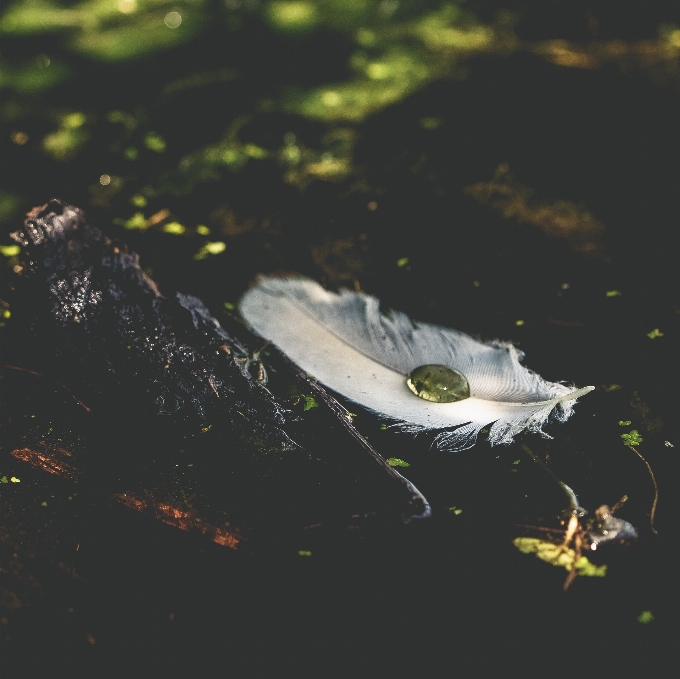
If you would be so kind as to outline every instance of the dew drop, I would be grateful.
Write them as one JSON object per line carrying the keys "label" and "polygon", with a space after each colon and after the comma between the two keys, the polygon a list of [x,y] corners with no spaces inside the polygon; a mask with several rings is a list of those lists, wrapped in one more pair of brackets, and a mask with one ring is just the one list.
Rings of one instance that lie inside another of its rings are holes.
{"label": "dew drop", "polygon": [[442,365],[424,365],[416,368],[408,375],[407,385],[412,392],[425,400],[440,403],[450,403],[470,398],[470,388],[467,378],[461,373],[449,367]]}

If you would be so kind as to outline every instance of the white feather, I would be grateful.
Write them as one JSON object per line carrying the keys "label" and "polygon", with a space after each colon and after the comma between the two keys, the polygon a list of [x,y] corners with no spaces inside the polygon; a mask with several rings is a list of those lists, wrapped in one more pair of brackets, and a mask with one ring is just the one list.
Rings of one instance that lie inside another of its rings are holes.
{"label": "white feather", "polygon": [[[563,422],[571,415],[574,400],[595,388],[575,389],[545,380],[519,363],[524,355],[511,344],[497,341],[484,344],[461,332],[433,325],[412,322],[404,313],[392,312],[388,317],[380,313],[378,300],[364,294],[344,290],[337,294],[328,292],[315,282],[307,279],[262,278],[240,301],[240,313],[258,334],[277,345],[290,359],[323,384],[347,398],[378,414],[397,421],[399,427],[408,431],[443,430],[436,439],[439,448],[462,451],[473,446],[481,429],[490,424],[489,441],[493,444],[508,444],[524,428],[539,433],[552,412],[555,419]],[[407,387],[406,376],[417,367],[426,364],[446,365],[462,373],[469,381],[471,398],[451,403],[434,403],[419,398]]]}

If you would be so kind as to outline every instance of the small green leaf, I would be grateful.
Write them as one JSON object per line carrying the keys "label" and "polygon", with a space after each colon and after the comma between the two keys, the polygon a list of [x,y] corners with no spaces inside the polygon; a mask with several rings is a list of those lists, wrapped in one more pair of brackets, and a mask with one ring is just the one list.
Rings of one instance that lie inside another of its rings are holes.
{"label": "small green leaf", "polygon": [[456,507],[456,506],[452,506],[448,508],[449,510],[450,511],[456,515],[460,515],[463,511],[462,509]]}
{"label": "small green leaf", "polygon": [[299,556],[307,557],[311,557],[312,556],[312,552],[308,550],[299,550],[298,553]]}
{"label": "small green leaf", "polygon": [[201,224],[196,226],[196,233],[202,236],[206,236],[210,235],[210,229],[205,225]]}
{"label": "small green leaf", "polygon": [[385,430],[387,429],[387,425],[383,423],[383,424],[380,425],[380,430],[384,431]]}
{"label": "small green leaf", "polygon": [[6,484],[10,482],[9,481],[7,477],[3,475],[4,476],[0,477],[0,483]]}
{"label": "small green leaf", "polygon": [[611,384],[605,387],[605,392],[611,392],[619,390],[622,388],[621,385],[617,384]]}
{"label": "small green leaf", "polygon": [[659,330],[658,328],[654,328],[653,330],[648,333],[647,332],[647,336],[651,339],[654,339],[658,337],[663,337],[664,333]]}
{"label": "small green leaf", "polygon": [[14,483],[21,483],[20,478],[13,476],[11,476],[10,479],[11,482]]}
{"label": "small green leaf", "polygon": [[233,303],[229,302],[224,302],[223,304],[225,309],[229,310],[230,311],[234,309],[235,307],[235,305]]}
{"label": "small green leaf", "polygon": [[516,465],[520,464],[521,460],[519,459],[513,461],[513,465]]}
{"label": "small green leaf", "polygon": [[389,466],[396,467],[406,467],[404,468],[410,467],[410,463],[407,462],[399,458],[391,457],[386,460]]}
{"label": "small green leaf", "polygon": [[409,264],[409,258],[407,257],[403,257],[398,259],[396,263],[398,268],[402,268]]}
{"label": "small green leaf", "polygon": [[632,422],[629,420],[624,421],[622,420],[618,422],[619,426],[629,426],[631,423]]}
{"label": "small green leaf", "polygon": [[49,505],[48,504],[46,501],[43,501],[41,504],[41,506],[45,507]]}
{"label": "small green leaf", "polygon": [[318,404],[312,396],[304,396],[305,400],[304,411],[307,411],[318,407]]}
{"label": "small green leaf", "polygon": [[614,289],[613,290],[609,290],[605,292],[606,297],[610,298],[620,296],[622,295],[621,291]]}
{"label": "small green leaf", "polygon": [[515,325],[519,327],[523,326],[525,323],[526,322],[522,319],[519,319],[515,321]]}
{"label": "small green leaf", "polygon": [[623,440],[624,445],[630,446],[634,446],[640,444],[643,440],[643,439],[637,430],[632,430],[627,434],[622,434],[621,437]]}

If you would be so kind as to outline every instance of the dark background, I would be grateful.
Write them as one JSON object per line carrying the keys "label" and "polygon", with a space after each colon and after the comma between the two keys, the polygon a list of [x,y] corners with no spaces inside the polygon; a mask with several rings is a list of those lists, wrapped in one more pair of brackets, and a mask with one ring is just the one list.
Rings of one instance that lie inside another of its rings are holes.
{"label": "dark background", "polygon": [[[452,25],[493,29],[495,38],[476,51],[424,51],[413,35],[387,40],[390,27],[414,25],[439,3],[402,3],[389,18],[336,14],[319,2],[321,21],[296,33],[271,22],[267,4],[201,5],[203,24],[182,44],[106,59],[78,48],[70,32],[3,32],[2,244],[21,223],[23,212],[55,195],[80,207],[108,234],[128,242],[166,295],[178,290],[199,296],[219,319],[239,331],[227,311],[259,272],[299,272],[332,287],[355,285],[417,319],[449,326],[483,338],[513,340],[527,355],[526,364],[547,379],[596,385],[568,424],[549,427],[553,440],[523,438],[572,487],[588,510],[630,497],[618,514],[639,528],[639,541],[627,546],[604,546],[591,560],[609,565],[607,578],[580,578],[563,593],[564,571],[519,553],[511,544],[527,525],[555,525],[565,502],[556,485],[516,445],[496,450],[483,442],[463,453],[442,453],[430,448],[430,439],[385,432],[366,414],[354,421],[380,453],[409,461],[404,471],[433,504],[433,519],[402,526],[389,522],[362,527],[359,538],[338,525],[307,538],[300,525],[279,536],[270,526],[241,554],[152,520],[89,490],[76,503],[59,499],[73,491],[70,481],[2,463],[23,482],[1,486],[6,523],[3,533],[3,640],[14,671],[32,677],[44,660],[72,675],[104,676],[173,674],[256,676],[292,654],[294,667],[324,676],[336,670],[324,643],[339,641],[351,675],[374,674],[396,659],[402,670],[422,672],[428,659],[447,656],[446,672],[475,677],[498,658],[547,673],[596,668],[623,676],[666,675],[658,663],[677,639],[677,441],[678,323],[677,213],[680,10],[674,2],[468,2]],[[395,44],[429,64],[429,75],[386,106],[377,105],[359,119],[303,115],[304,92],[357,78],[350,61],[358,49],[355,31],[366,23],[385,41],[367,50],[379,61]],[[65,65],[66,75],[43,87],[28,87],[6,77],[42,56]],[[645,466],[620,440],[632,428],[645,439],[638,448],[655,470],[660,492],[655,535],[648,524],[653,488]],[[56,407],[30,393],[44,389],[12,377],[25,412]],[[5,330],[12,324],[13,255],[9,251],[3,273]],[[83,138],[45,145],[46,136],[63,129],[81,130]],[[195,258],[208,241],[227,245],[223,253]],[[344,168],[333,175],[317,168],[328,156]],[[205,150],[217,146],[240,160],[224,162]],[[208,84],[169,87],[202,72]],[[76,112],[86,121],[69,129],[63,117]],[[78,437],[77,417],[72,414],[64,437]],[[294,144],[303,158],[286,162],[284,149]],[[133,213],[142,210],[145,228],[130,228]],[[164,151],[153,150],[149,132],[164,138]],[[185,227],[180,236],[163,229],[173,221]],[[641,612],[652,611],[653,623],[638,622]]]}

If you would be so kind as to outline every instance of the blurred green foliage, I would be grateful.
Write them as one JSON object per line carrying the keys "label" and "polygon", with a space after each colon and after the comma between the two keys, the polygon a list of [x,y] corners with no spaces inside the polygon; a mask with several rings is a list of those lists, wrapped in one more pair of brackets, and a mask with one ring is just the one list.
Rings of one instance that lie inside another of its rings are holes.
{"label": "blurred green foliage", "polygon": [[[661,73],[680,53],[680,31],[672,23],[661,26],[658,40],[635,46],[616,41],[579,45],[560,40],[523,43],[514,32],[519,13],[502,8],[484,22],[474,13],[477,5],[460,0],[218,0],[14,0],[0,16],[3,51],[0,64],[1,118],[5,131],[2,143],[15,171],[6,177],[0,200],[0,223],[18,219],[19,213],[53,193],[68,194],[85,206],[111,207],[120,222],[133,229],[150,228],[178,235],[167,223],[187,223],[169,211],[164,219],[150,219],[175,196],[187,196],[200,185],[218,184],[221,192],[236,172],[278,173],[283,183],[303,191],[312,183],[348,182],[354,190],[367,191],[366,179],[355,155],[360,126],[371,117],[440,78],[465,79],[467,61],[479,54],[508,54],[522,49],[550,62],[576,68],[595,68],[609,60],[630,67],[631,60],[653,66]],[[557,223],[583,222],[588,213],[567,201],[551,206],[525,205],[530,191],[516,184],[514,202],[504,195],[505,211],[549,230]],[[579,247],[592,247],[599,224],[591,217],[588,235],[578,234]],[[435,132],[445,123],[442,117],[420,116],[421,130]],[[216,197],[212,209],[230,209]],[[207,210],[194,215],[197,221],[207,221]],[[183,233],[194,236],[197,229],[187,226]]]}

